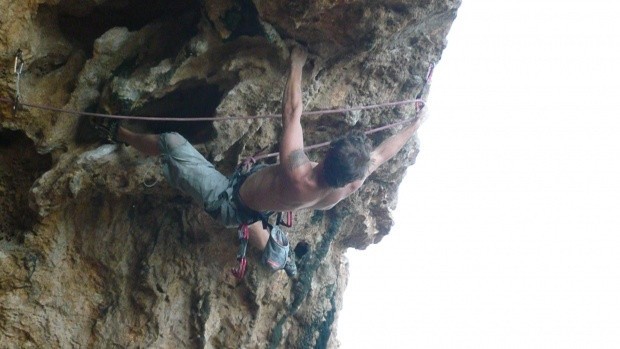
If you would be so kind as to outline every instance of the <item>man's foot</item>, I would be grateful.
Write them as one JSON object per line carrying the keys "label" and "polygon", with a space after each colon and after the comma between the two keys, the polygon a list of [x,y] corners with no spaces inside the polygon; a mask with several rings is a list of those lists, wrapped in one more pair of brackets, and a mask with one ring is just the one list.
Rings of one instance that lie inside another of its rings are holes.
{"label": "man's foot", "polygon": [[120,126],[120,120],[115,119],[111,118],[91,117],[90,122],[93,126],[97,132],[100,137],[106,140],[115,144],[121,143],[127,145],[127,144],[118,140],[118,130]]}
{"label": "man's foot", "polygon": [[297,267],[296,265],[294,252],[290,249],[289,251],[286,263],[284,267],[284,269],[286,273],[289,277],[294,279],[297,278]]}

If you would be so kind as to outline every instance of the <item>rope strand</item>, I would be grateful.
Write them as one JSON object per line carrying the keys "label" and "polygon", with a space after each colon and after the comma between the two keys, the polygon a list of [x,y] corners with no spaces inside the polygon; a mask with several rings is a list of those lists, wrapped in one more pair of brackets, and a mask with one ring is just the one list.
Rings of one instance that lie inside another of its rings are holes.
{"label": "rope strand", "polygon": [[[69,110],[31,103],[19,102],[20,106],[79,115],[120,119],[155,121],[224,121],[244,119],[257,119],[280,118],[282,114],[272,114],[244,116],[216,117],[199,117],[181,118],[155,117],[137,116],[115,115]],[[417,99],[412,99],[362,106],[324,110],[311,111],[302,113],[303,116],[321,115],[326,114],[340,113],[350,111],[354,111],[374,109],[384,107],[397,106],[416,103],[416,111],[425,105],[424,100],[415,98]],[[403,124],[410,122],[415,118],[409,118],[394,123],[367,130],[365,134],[371,134]],[[280,152],[265,154],[252,157],[255,161],[278,156]],[[331,141],[325,142],[304,147],[304,151],[320,148],[329,145]],[[0,102],[13,104],[15,102],[10,99],[0,97]]]}
{"label": "rope strand", "polygon": [[[408,118],[394,123],[382,126],[371,129],[364,132],[367,135],[375,133],[380,131],[398,126],[407,123],[408,123],[413,121],[417,119],[412,117],[413,118]],[[312,150],[323,147],[329,145],[332,141],[328,141],[304,147],[304,151]],[[272,153],[250,157],[255,161],[278,156],[280,152],[274,152]]]}
{"label": "rope strand", "polygon": [[[20,102],[19,84],[24,62],[21,56],[21,50],[18,50],[15,57],[14,72],[16,75],[16,95],[14,99],[0,97],[0,102],[13,104],[14,114],[20,107],[26,107],[62,113],[106,118],[130,120],[159,121],[192,122],[190,121],[220,121],[243,120],[259,119],[280,118],[282,114],[274,114],[239,116],[209,117],[187,117],[183,118],[165,117],[135,116],[107,114],[81,111],[59,108],[46,105]],[[425,102],[420,98],[426,87],[430,82],[434,68],[434,63],[431,63],[428,68],[427,75],[422,88],[417,98],[362,106],[302,112],[302,116],[306,116],[341,113],[352,111],[357,111],[373,109],[384,107],[392,107],[409,104],[415,104],[416,113],[424,107]],[[409,118],[397,122],[368,130],[365,134],[371,134],[415,120],[415,118]],[[271,157],[279,156],[278,152],[250,157],[254,161]],[[331,142],[328,141],[303,148],[305,150],[311,150],[329,145]]]}
{"label": "rope strand", "polygon": [[[164,117],[136,116],[107,114],[64,109],[45,105],[22,102],[18,102],[20,106],[44,110],[70,114],[108,118],[130,120],[157,121],[172,121],[179,122],[202,121],[221,121],[240,120],[261,119],[280,118],[282,114],[270,114],[260,115],[238,116],[206,117],[188,117],[184,118]],[[363,106],[358,106],[345,108],[331,109],[312,111],[302,113],[303,116],[308,116],[341,113],[351,111],[356,111],[374,109],[385,107],[391,107],[409,104],[425,103],[422,99],[408,99],[404,100]],[[9,103],[15,103],[10,99],[0,97],[0,102]]]}

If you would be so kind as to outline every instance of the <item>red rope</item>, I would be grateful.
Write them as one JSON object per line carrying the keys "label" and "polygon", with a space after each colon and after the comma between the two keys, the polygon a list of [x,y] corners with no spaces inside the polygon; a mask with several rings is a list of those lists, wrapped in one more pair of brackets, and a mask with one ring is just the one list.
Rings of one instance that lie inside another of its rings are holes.
{"label": "red rope", "polygon": [[[70,114],[120,119],[158,121],[217,121],[277,118],[281,117],[281,114],[272,114],[244,116],[214,117],[198,117],[182,118],[160,117],[114,115],[70,110],[30,103],[20,102],[17,104],[21,106],[51,111],[61,112]],[[418,110],[426,103],[420,99],[409,99],[398,101],[362,106],[334,109],[313,111],[301,113],[305,116],[329,114],[372,109],[391,106],[397,106],[415,103]],[[386,125],[368,130],[364,134],[371,134],[403,124],[412,121],[414,118],[410,118]],[[252,157],[255,161],[278,156],[280,152],[268,153],[270,154],[259,155]],[[330,141],[304,147],[304,151],[320,148],[328,145],[332,142]],[[0,102],[15,104],[14,100],[0,97]]]}
{"label": "red rope", "polygon": [[[201,121],[218,121],[241,120],[259,119],[280,118],[282,114],[269,114],[261,115],[239,116],[209,117],[189,117],[185,118],[163,117],[137,116],[120,115],[97,113],[64,109],[38,104],[19,102],[19,106],[70,114],[119,119],[132,120],[157,121],[174,121],[178,122]],[[415,103],[425,103],[420,99],[409,99],[405,100],[363,106],[313,111],[301,113],[305,116],[340,113],[350,111],[355,111],[373,109],[382,107],[397,106]],[[0,97],[0,102],[15,104],[14,100]]]}
{"label": "red rope", "polygon": [[[394,123],[375,128],[363,132],[368,135],[374,133],[387,129],[403,124],[413,121],[416,118],[408,118]],[[254,160],[256,161],[272,157],[275,157],[279,155],[279,151],[267,154],[254,156],[250,158]],[[320,143],[305,147],[304,146],[304,151],[320,148],[331,144],[331,140],[326,142]]]}
{"label": "red rope", "polygon": [[[45,105],[28,103],[1,97],[0,102],[13,104],[15,111],[21,106],[63,113],[108,118],[132,120],[161,121],[174,121],[178,122],[201,121],[218,121],[241,120],[279,118],[281,114],[252,115],[248,116],[205,117],[189,117],[185,118],[163,117],[135,116],[106,114],[71,110],[53,107]],[[372,109],[383,107],[397,106],[415,103],[418,111],[424,106],[425,102],[419,98],[362,106],[304,112],[303,111],[302,116],[318,115],[340,113],[350,111],[356,111]],[[409,122],[415,118],[410,118],[387,125],[371,129],[365,132],[365,134],[371,134]],[[424,84],[424,88],[430,82],[435,64],[430,63]],[[258,160],[278,156],[279,152],[272,153],[251,157],[254,161]],[[328,141],[303,148],[305,150],[311,150],[329,145],[331,142]]]}

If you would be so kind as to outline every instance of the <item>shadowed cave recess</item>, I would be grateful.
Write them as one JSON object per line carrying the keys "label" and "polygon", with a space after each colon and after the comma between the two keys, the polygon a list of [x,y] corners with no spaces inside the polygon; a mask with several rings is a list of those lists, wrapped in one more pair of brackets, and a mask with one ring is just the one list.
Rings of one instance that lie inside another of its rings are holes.
{"label": "shadowed cave recess", "polygon": [[[147,3],[140,1],[113,1],[88,9],[76,9],[68,5],[61,5],[58,23],[61,33],[77,47],[87,53],[92,53],[94,41],[113,27],[124,27],[131,31],[138,31],[147,26],[155,27],[155,31],[151,36],[149,44],[156,48],[139,50],[124,58],[121,64],[117,66],[112,74],[116,77],[131,78],[136,71],[151,67],[165,60],[174,60],[179,55],[190,55],[192,52],[183,52],[188,41],[197,34],[203,8],[200,1],[194,0],[175,1],[160,0]],[[103,108],[99,105],[91,105],[88,111],[117,113],[124,115],[132,115],[166,117],[174,118],[212,116],[224,93],[217,85],[209,84],[201,78],[180,83],[168,92],[161,92],[157,98],[147,96],[139,105],[128,104],[124,97],[115,92],[105,95],[111,90],[109,85],[103,87],[102,91],[107,99],[106,104],[109,108]],[[137,122],[138,128],[146,132],[179,132],[194,143],[215,137],[209,123],[203,122],[171,122]],[[251,32],[248,28],[240,26],[238,18],[234,30],[237,36]],[[242,19],[242,15],[231,9],[227,16],[236,16]],[[165,85],[166,76],[158,76],[163,82],[159,85]]]}
{"label": "shadowed cave recess", "polygon": [[28,201],[29,189],[37,178],[51,168],[51,156],[38,154],[35,150],[34,143],[21,132],[0,129],[0,240],[6,240],[18,243],[23,243],[24,234],[32,229],[37,219],[36,212],[30,209]]}

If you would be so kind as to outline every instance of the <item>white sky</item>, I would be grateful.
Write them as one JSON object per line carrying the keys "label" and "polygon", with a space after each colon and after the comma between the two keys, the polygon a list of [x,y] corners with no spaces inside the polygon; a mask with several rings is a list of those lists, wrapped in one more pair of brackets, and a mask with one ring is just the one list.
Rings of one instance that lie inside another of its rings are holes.
{"label": "white sky", "polygon": [[620,93],[620,3],[611,0],[569,1],[504,1],[464,0],[448,38],[449,44],[435,70],[429,103],[429,120],[420,128],[421,152],[402,185],[393,231],[382,242],[363,251],[349,251],[351,274],[337,328],[342,349],[384,348],[620,348],[620,113],[615,109]]}

